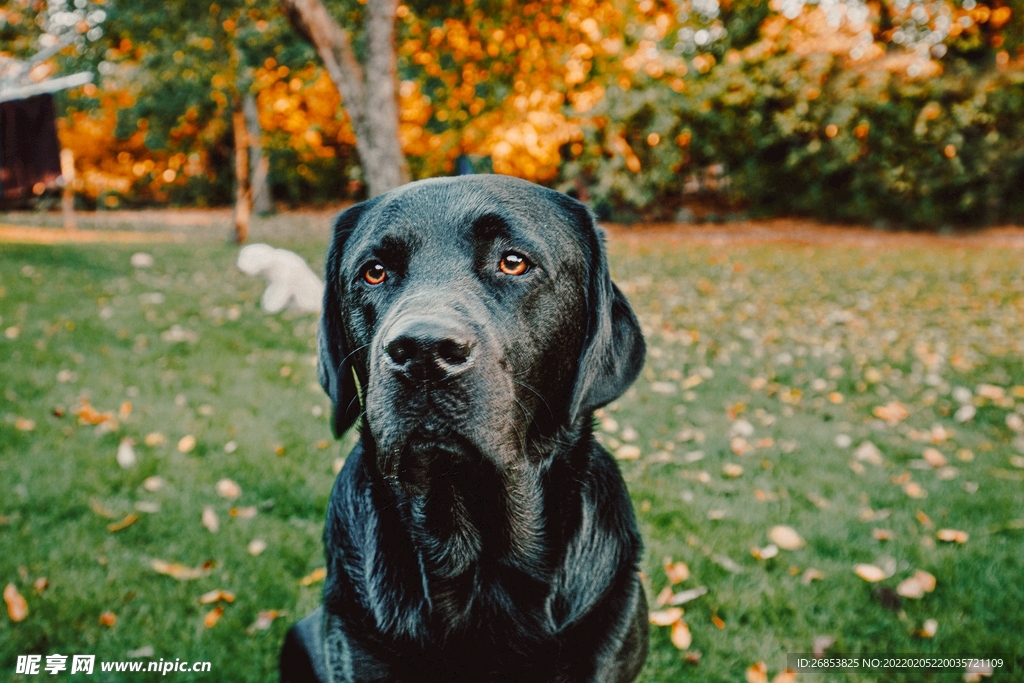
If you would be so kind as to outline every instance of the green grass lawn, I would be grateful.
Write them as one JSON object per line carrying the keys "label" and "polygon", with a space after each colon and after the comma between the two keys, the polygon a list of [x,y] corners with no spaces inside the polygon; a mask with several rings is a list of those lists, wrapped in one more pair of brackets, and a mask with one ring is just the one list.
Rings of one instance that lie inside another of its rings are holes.
{"label": "green grass lawn", "polygon": [[[633,389],[599,415],[602,442],[619,455],[647,544],[644,571],[651,606],[668,585],[664,561],[686,563],[690,576],[671,590],[708,589],[681,607],[693,641],[685,652],[672,644],[669,627],[652,627],[652,648],[642,681],[744,681],[750,666],[763,661],[769,681],[786,667],[786,652],[808,652],[829,637],[831,653],[983,654],[1015,652],[1017,674],[997,673],[993,681],[1022,680],[1024,665],[1024,285],[1019,252],[987,248],[920,247],[896,249],[775,245],[719,247],[643,240],[611,243],[613,273],[637,310],[650,346],[647,365]],[[140,246],[0,246],[0,585],[12,584],[28,604],[28,616],[18,623],[0,615],[0,680],[36,680],[13,672],[19,654],[94,654],[99,662],[125,659],[210,661],[211,674],[169,674],[168,681],[276,681],[276,656],[287,625],[317,604],[322,583],[302,580],[324,565],[320,535],[334,468],[353,441],[330,439],[328,402],[315,378],[315,317],[303,315],[266,316],[257,307],[263,284],[234,270],[235,247],[209,241],[186,245],[150,245],[154,267],[134,269],[128,259]],[[800,675],[798,680],[885,681],[962,681],[963,673],[888,672]],[[914,600],[895,589],[918,569],[935,576],[935,589]],[[326,244],[306,233],[286,243],[320,268]],[[805,544],[774,552],[767,532],[776,525],[792,526]],[[215,625],[199,596],[217,588],[234,593]],[[198,570],[199,577],[182,581],[154,570],[154,559]],[[85,425],[77,415],[84,398],[98,415],[109,411],[113,420]],[[871,584],[853,573],[857,563],[876,565],[886,578]],[[135,464],[122,468],[116,456],[123,439],[134,439]],[[236,481],[242,494],[233,500],[218,494],[217,482]],[[147,676],[98,672],[85,680],[145,680]],[[252,626],[267,609],[286,614],[261,630]],[[966,543],[938,541],[942,528],[966,532]],[[931,638],[919,635],[930,619],[937,625]],[[262,554],[249,552],[254,539],[266,544]]]}

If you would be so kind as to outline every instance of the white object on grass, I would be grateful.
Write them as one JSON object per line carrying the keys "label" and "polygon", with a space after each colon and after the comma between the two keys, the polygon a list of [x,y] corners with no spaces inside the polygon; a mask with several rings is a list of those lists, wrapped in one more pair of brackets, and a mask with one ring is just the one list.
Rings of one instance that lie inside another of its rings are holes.
{"label": "white object on grass", "polygon": [[246,274],[263,277],[269,284],[261,299],[261,307],[265,312],[276,313],[288,307],[302,311],[319,313],[322,305],[323,283],[300,256],[291,251],[275,248],[265,244],[254,244],[241,248],[236,265]]}

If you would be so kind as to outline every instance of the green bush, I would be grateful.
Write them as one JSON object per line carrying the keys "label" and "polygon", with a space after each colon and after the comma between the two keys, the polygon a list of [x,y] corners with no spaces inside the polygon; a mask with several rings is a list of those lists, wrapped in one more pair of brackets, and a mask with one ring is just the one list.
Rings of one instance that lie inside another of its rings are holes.
{"label": "green bush", "polygon": [[[684,201],[684,181],[717,163],[725,166],[725,181],[718,186],[720,196],[755,215],[787,213],[840,221],[889,222],[910,227],[935,227],[951,224],[973,225],[1024,221],[1024,69],[979,69],[964,62],[947,66],[944,75],[918,80],[886,71],[849,68],[829,54],[802,56],[787,54],[754,61],[724,62],[690,81],[682,94],[657,81],[627,91],[613,87],[589,119],[583,153],[565,165],[562,178],[584,178],[596,203],[664,215]],[[640,160],[640,171],[629,173],[611,141],[621,134]]]}

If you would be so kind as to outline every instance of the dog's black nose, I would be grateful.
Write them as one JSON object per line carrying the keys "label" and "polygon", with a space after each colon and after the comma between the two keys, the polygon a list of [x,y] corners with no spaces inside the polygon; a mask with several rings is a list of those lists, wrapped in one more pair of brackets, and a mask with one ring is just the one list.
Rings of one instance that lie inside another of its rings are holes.
{"label": "dog's black nose", "polygon": [[434,381],[453,376],[463,371],[471,364],[474,339],[469,331],[441,320],[421,318],[396,323],[384,345],[386,357],[393,370],[415,380],[422,381]]}

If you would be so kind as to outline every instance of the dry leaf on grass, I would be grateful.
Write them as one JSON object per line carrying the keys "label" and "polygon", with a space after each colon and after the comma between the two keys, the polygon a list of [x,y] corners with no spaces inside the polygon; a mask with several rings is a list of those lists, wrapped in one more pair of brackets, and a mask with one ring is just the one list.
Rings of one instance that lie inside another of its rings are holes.
{"label": "dry leaf on grass", "polygon": [[815,580],[823,580],[825,577],[821,571],[815,568],[808,568],[803,573],[801,577],[801,581],[804,585],[808,585]]}
{"label": "dry leaf on grass", "polygon": [[854,567],[854,571],[857,576],[868,582],[877,582],[886,578],[886,574],[884,570],[877,566],[870,564],[856,564]]}
{"label": "dry leaf on grass", "polygon": [[241,488],[236,482],[229,478],[221,478],[216,484],[216,491],[219,496],[229,500],[233,500],[241,496],[242,492]]}
{"label": "dry leaf on grass", "polygon": [[769,530],[768,534],[768,538],[781,549],[786,550],[795,550],[805,546],[805,541],[796,530],[789,526],[785,525],[776,525]]}
{"label": "dry leaf on grass", "polygon": [[157,446],[165,442],[166,438],[162,433],[156,432],[152,432],[147,434],[144,438],[144,442],[146,446],[153,447]]}
{"label": "dry leaf on grass", "polygon": [[217,605],[216,607],[207,613],[204,617],[204,626],[207,628],[213,628],[220,619],[224,612],[224,607],[221,605]]}
{"label": "dry leaf on grass", "polygon": [[107,611],[101,614],[99,618],[99,623],[107,627],[112,627],[116,624],[117,618],[113,612]]}
{"label": "dry leaf on grass", "polygon": [[906,495],[915,499],[922,499],[928,497],[928,492],[915,482],[911,481],[903,485],[903,489]]}
{"label": "dry leaf on grass", "polygon": [[116,454],[116,459],[119,465],[124,469],[128,469],[134,466],[137,461],[136,454],[134,448],[134,439],[129,438],[125,438],[120,441]]}
{"label": "dry leaf on grass", "polygon": [[909,412],[905,406],[898,401],[893,401],[888,404],[875,407],[872,412],[874,416],[891,424],[895,424],[905,419],[909,416]]}
{"label": "dry leaf on grass", "polygon": [[923,453],[923,459],[930,465],[935,468],[940,468],[946,466],[949,462],[941,452],[934,448],[926,448]]}
{"label": "dry leaf on grass", "polygon": [[901,582],[895,591],[901,596],[912,599],[919,599],[923,597],[925,593],[933,591],[936,586],[936,578],[929,573],[922,570],[916,570],[914,574]]}
{"label": "dry leaf on grass", "polygon": [[150,492],[155,492],[161,489],[167,485],[167,483],[165,479],[159,476],[150,476],[145,479],[142,485],[144,489]]}
{"label": "dry leaf on grass", "polygon": [[18,591],[16,586],[12,583],[8,583],[3,594],[7,607],[9,616],[12,621],[17,622],[23,621],[27,617],[28,611],[27,603]]}
{"label": "dry leaf on grass", "polygon": [[690,571],[686,562],[674,562],[667,560],[664,564],[664,570],[669,580],[670,584],[677,584],[686,581],[690,576]]}
{"label": "dry leaf on grass", "polygon": [[196,447],[196,440],[194,436],[190,435],[186,435],[179,440],[177,447],[178,451],[182,453],[189,453]]}
{"label": "dry leaf on grass", "polygon": [[737,464],[731,463],[725,463],[722,469],[724,475],[731,478],[735,478],[741,476],[744,471],[743,467]]}
{"label": "dry leaf on grass", "polygon": [[199,604],[211,604],[222,600],[229,603],[234,602],[235,596],[232,592],[221,589],[215,589],[203,594],[199,599]]}
{"label": "dry leaf on grass", "polygon": [[649,618],[650,623],[657,626],[670,626],[683,617],[683,610],[677,607],[673,607],[668,609],[651,612]]}
{"label": "dry leaf on grass", "polygon": [[708,588],[705,586],[700,586],[695,588],[679,592],[673,595],[668,599],[667,604],[674,605],[682,605],[692,601],[708,593]]}
{"label": "dry leaf on grass", "polygon": [[219,529],[219,519],[215,511],[212,506],[204,506],[202,514],[202,524],[212,533],[216,533]]}
{"label": "dry leaf on grass", "polygon": [[745,676],[747,683],[768,683],[767,667],[764,662],[757,662],[746,669]]}
{"label": "dry leaf on grass", "polygon": [[110,519],[116,517],[116,513],[104,506],[102,502],[95,498],[90,500],[90,507],[93,512],[98,515]]}
{"label": "dry leaf on grass", "polygon": [[246,631],[251,634],[258,630],[268,630],[274,620],[287,614],[287,612],[276,610],[263,610],[258,613],[256,620]]}
{"label": "dry leaf on grass", "polygon": [[936,537],[939,541],[950,542],[954,542],[962,544],[966,543],[969,539],[969,535],[967,532],[948,528],[937,530]]}
{"label": "dry leaf on grass", "polygon": [[263,539],[254,539],[247,545],[247,550],[252,556],[257,556],[266,550],[267,544]]}
{"label": "dry leaf on grass", "polygon": [[778,546],[774,544],[770,544],[764,548],[755,547],[751,549],[752,556],[760,560],[767,560],[776,557],[779,552]]}
{"label": "dry leaf on grass", "polygon": [[884,461],[882,454],[878,447],[870,441],[864,441],[854,450],[853,455],[856,460],[878,466],[882,465]]}
{"label": "dry leaf on grass", "polygon": [[692,635],[685,621],[679,619],[672,625],[671,636],[671,641],[675,647],[681,650],[685,650],[689,648],[692,643]]}
{"label": "dry leaf on grass", "polygon": [[938,624],[937,620],[933,619],[927,619],[923,624],[921,629],[915,631],[914,635],[924,638],[933,638],[937,632]]}
{"label": "dry leaf on grass", "polygon": [[37,594],[42,593],[48,587],[49,583],[47,577],[38,577],[33,583],[33,588]]}
{"label": "dry leaf on grass", "polygon": [[641,454],[640,448],[631,444],[627,444],[617,448],[614,454],[616,459],[625,460],[633,460],[638,459]]}
{"label": "dry leaf on grass", "polygon": [[117,532],[133,524],[139,519],[138,515],[131,513],[126,516],[118,522],[111,523],[107,527],[110,532]]}
{"label": "dry leaf on grass", "polygon": [[326,577],[326,568],[317,568],[299,581],[299,585],[304,586],[309,586],[322,580]]}
{"label": "dry leaf on grass", "polygon": [[772,683],[795,683],[797,680],[797,672],[791,669],[787,669],[780,672],[772,679]]}
{"label": "dry leaf on grass", "polygon": [[834,637],[826,635],[818,635],[813,639],[812,646],[812,652],[815,657],[820,657],[837,641]]}
{"label": "dry leaf on grass", "polygon": [[170,563],[160,559],[153,559],[150,563],[151,568],[158,573],[166,575],[181,581],[192,580],[206,576],[210,571],[210,567],[204,565],[200,567],[193,568],[177,563]]}

